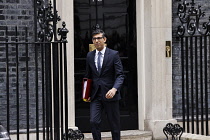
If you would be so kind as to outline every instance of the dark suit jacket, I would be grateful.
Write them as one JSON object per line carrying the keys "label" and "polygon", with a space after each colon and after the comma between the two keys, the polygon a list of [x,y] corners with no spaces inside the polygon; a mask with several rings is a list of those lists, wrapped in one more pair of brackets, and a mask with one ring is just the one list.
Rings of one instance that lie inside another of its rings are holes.
{"label": "dark suit jacket", "polygon": [[[85,78],[89,78],[92,79],[93,83],[92,82],[91,100],[93,100],[98,90],[99,86],[101,87],[102,99],[106,101],[114,101],[119,100],[121,99],[120,92],[119,92],[124,80],[123,68],[118,52],[114,50],[110,49],[106,47],[105,53],[104,56],[102,68],[100,74],[98,72],[94,62],[96,50],[93,51],[88,53],[87,55],[86,64],[86,73]],[[105,96],[108,91],[109,90],[113,87],[117,89],[117,93],[115,95],[112,99],[107,99]]]}

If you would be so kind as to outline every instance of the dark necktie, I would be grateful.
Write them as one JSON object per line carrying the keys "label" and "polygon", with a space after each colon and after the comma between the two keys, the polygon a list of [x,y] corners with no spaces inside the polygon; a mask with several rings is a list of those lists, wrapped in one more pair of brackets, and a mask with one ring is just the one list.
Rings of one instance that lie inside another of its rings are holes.
{"label": "dark necktie", "polygon": [[101,68],[101,54],[102,54],[99,50],[98,55],[98,62],[97,60],[98,71],[100,74]]}

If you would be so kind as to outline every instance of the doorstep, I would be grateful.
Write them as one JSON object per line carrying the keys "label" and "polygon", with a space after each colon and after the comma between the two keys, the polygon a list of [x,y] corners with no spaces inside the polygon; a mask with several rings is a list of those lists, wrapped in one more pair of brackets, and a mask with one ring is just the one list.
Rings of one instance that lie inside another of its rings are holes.
{"label": "doorstep", "polygon": [[207,136],[195,134],[187,133],[183,133],[183,136],[182,134],[181,138],[185,138],[187,140],[210,140],[210,136]]}
{"label": "doorstep", "polygon": [[[147,131],[133,130],[128,130],[124,131],[121,131],[121,140],[152,140],[152,133],[151,131]],[[103,132],[101,133],[102,137],[102,140],[112,140],[111,137],[111,133],[109,132]],[[93,140],[92,135],[91,133],[84,133],[84,138],[85,136],[84,140]]]}

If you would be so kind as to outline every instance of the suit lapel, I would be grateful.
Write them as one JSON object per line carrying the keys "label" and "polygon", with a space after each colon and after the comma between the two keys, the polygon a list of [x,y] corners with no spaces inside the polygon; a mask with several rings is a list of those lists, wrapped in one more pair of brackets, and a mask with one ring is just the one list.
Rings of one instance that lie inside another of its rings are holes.
{"label": "suit lapel", "polygon": [[91,64],[94,69],[92,69],[96,72],[94,73],[98,73],[95,63],[95,55],[96,51],[95,49],[92,53],[91,58]]}

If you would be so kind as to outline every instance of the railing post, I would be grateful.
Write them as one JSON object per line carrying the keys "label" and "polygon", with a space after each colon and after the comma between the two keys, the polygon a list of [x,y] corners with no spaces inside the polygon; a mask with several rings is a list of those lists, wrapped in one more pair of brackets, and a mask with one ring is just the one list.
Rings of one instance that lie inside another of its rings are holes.
{"label": "railing post", "polygon": [[[61,48],[60,52],[62,50],[64,51],[60,53],[63,54],[63,62],[61,61],[60,63],[63,63],[63,66],[61,64],[61,68],[62,66],[64,71],[64,91],[63,89],[64,93],[65,101],[64,100],[65,104],[64,106],[65,110],[64,108],[65,113],[64,111],[65,117],[65,133],[64,135],[62,134],[63,139],[68,140],[68,113],[68,90],[67,85],[68,87],[67,80],[67,62],[66,47],[67,39],[66,41],[68,30],[65,26],[66,26],[65,22],[62,23],[63,28],[58,28],[58,35],[60,35],[61,36],[60,41],[61,41],[63,45],[61,47],[63,47],[63,49]],[[63,76],[62,73],[61,75]],[[60,57],[62,57],[61,55]],[[62,58],[60,59],[62,60]]]}

